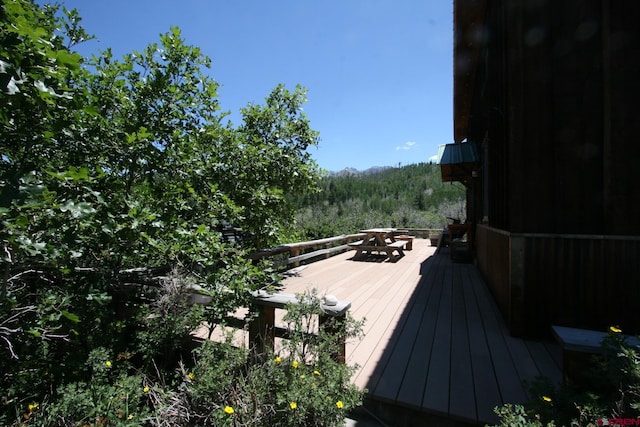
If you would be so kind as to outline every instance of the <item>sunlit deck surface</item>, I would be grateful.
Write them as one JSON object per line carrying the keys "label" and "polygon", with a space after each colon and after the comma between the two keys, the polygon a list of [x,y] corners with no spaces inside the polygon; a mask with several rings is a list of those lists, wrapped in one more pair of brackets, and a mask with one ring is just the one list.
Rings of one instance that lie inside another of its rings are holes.
{"label": "sunlit deck surface", "polygon": [[415,238],[412,251],[405,251],[406,256],[394,262],[380,260],[354,261],[352,251],[304,266],[294,275],[284,280],[284,292],[297,293],[316,287],[320,295],[329,294],[352,302],[351,315],[357,319],[366,318],[364,339],[347,344],[347,363],[361,366],[353,378],[357,385],[368,389],[366,407],[392,426],[481,424],[498,422],[492,408],[507,403],[525,403],[529,397],[522,381],[532,381],[541,374],[558,383],[561,378],[561,349],[552,342],[527,340],[511,337],[493,298],[474,265],[452,262],[446,248],[436,254],[428,239]]}

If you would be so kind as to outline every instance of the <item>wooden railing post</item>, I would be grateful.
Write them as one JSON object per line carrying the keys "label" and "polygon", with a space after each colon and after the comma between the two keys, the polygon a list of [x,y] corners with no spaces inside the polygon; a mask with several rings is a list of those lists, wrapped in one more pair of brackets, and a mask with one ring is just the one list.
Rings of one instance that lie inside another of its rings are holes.
{"label": "wooden railing post", "polygon": [[275,342],[274,336],[275,314],[275,307],[266,305],[258,305],[258,317],[251,321],[249,328],[249,339],[252,347],[257,355],[264,355],[267,349],[273,350]]}
{"label": "wooden railing post", "polygon": [[[289,258],[293,258],[299,256],[300,254],[300,248],[294,247],[293,247],[289,249]],[[292,267],[297,267],[300,265],[300,261],[295,261],[292,263]]]}
{"label": "wooden railing post", "polygon": [[333,335],[338,334],[338,346],[335,352],[330,355],[337,362],[341,364],[346,364],[346,340],[344,328],[346,317],[346,313],[338,316],[331,316],[324,314],[319,316],[319,326],[327,333]]}

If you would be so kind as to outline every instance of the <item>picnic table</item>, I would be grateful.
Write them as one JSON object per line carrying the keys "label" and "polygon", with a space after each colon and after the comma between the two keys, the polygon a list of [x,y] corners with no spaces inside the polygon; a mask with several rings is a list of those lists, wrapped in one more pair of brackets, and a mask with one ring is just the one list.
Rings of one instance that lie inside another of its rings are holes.
{"label": "picnic table", "polygon": [[365,233],[366,237],[361,241],[348,244],[349,247],[356,250],[356,254],[353,259],[358,258],[364,253],[370,256],[373,252],[384,253],[389,259],[396,259],[394,252],[398,253],[397,258],[404,256],[404,250],[408,242],[407,240],[396,240],[395,235],[397,231],[395,228],[372,228],[374,229],[360,230],[360,233]]}

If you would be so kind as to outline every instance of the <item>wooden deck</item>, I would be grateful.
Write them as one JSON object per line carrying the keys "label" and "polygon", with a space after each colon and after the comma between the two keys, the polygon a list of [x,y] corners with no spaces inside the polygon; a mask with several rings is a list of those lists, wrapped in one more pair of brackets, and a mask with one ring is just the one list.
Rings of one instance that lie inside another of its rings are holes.
{"label": "wooden deck", "polygon": [[473,264],[452,263],[445,248],[436,255],[428,240],[415,238],[412,252],[394,262],[375,257],[361,261],[353,261],[354,250],[302,267],[284,281],[284,292],[299,293],[316,287],[320,295],[329,294],[352,302],[351,314],[357,319],[366,318],[365,336],[361,341],[347,343],[347,363],[361,366],[353,378],[355,384],[368,389],[366,406],[390,425],[444,425],[493,423],[497,421],[493,408],[505,402],[524,403],[527,399],[527,393],[522,381],[531,381],[541,374],[558,383],[561,378],[561,350],[555,343],[523,340],[509,336],[506,326],[490,293]]}

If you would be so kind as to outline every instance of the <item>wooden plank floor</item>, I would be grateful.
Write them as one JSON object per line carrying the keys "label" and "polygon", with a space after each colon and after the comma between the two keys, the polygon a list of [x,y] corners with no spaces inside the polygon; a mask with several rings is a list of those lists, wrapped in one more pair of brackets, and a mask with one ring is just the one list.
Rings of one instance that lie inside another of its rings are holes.
{"label": "wooden plank floor", "polygon": [[474,264],[452,263],[445,248],[438,255],[427,239],[414,239],[412,251],[405,251],[406,256],[394,262],[375,257],[361,261],[353,260],[354,250],[303,267],[284,281],[284,292],[301,293],[314,287],[320,295],[329,294],[352,302],[351,315],[357,319],[366,318],[364,339],[347,343],[347,363],[360,365],[352,380],[359,386],[366,388],[368,406],[378,411],[381,418],[393,417],[392,425],[420,425],[414,417],[429,419],[429,425],[438,425],[433,419],[451,422],[478,424],[492,423],[498,421],[492,409],[506,402],[523,404],[527,399],[527,391],[522,383],[543,375],[558,383],[561,378],[561,350],[552,342],[530,341],[511,337],[492,297]]}

